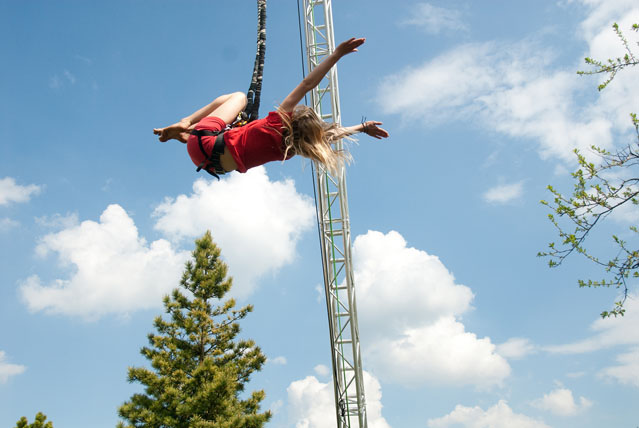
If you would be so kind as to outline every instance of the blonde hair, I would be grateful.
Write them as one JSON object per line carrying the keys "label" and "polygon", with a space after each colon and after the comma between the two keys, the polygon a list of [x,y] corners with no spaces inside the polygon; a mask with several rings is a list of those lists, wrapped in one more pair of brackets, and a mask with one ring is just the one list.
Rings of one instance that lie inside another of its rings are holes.
{"label": "blonde hair", "polygon": [[282,132],[285,149],[284,160],[290,153],[299,155],[321,163],[330,174],[337,175],[342,162],[350,162],[351,158],[349,151],[342,150],[336,151],[331,148],[331,142],[345,138],[353,140],[350,136],[354,133],[335,123],[327,123],[321,120],[311,108],[303,105],[297,105],[291,114],[277,108],[283,124]]}

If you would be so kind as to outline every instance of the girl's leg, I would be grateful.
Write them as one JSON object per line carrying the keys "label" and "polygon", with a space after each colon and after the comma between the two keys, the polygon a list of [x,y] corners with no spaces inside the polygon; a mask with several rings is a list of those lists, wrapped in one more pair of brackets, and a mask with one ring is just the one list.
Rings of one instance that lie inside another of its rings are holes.
{"label": "girl's leg", "polygon": [[241,92],[236,92],[226,96],[223,102],[214,108],[212,111],[208,112],[206,116],[218,117],[228,124],[233,122],[241,111],[243,111],[247,104],[247,99],[245,94]]}
{"label": "girl's leg", "polygon": [[171,139],[175,139],[184,143],[188,137],[190,130],[201,120],[205,117],[210,116],[218,117],[228,124],[233,122],[239,113],[243,110],[247,103],[246,95],[240,92],[236,92],[231,94],[222,95],[206,106],[193,113],[189,116],[174,124],[164,128],[157,128],[153,130],[154,134],[158,135],[161,142],[167,141]]}
{"label": "girl's leg", "polygon": [[[247,102],[246,95],[242,91],[224,95],[217,98],[208,105],[200,109],[182,120],[181,122],[186,122],[190,126],[195,125],[205,117],[210,116],[214,116],[219,117],[225,121],[225,123],[231,123],[244,108]],[[236,113],[230,118],[226,118],[234,112]]]}

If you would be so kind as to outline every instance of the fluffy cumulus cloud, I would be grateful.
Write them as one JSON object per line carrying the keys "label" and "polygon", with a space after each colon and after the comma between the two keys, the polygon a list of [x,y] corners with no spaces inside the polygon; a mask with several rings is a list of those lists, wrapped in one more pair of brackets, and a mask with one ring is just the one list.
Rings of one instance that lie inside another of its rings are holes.
{"label": "fluffy cumulus cloud", "polygon": [[[419,65],[409,66],[385,78],[380,86],[377,100],[387,112],[400,114],[407,119],[421,118],[418,122],[430,124],[454,120],[472,121],[512,137],[529,139],[536,142],[541,156],[573,161],[572,149],[579,148],[585,151],[593,144],[606,148],[612,148],[614,139],[630,131],[631,125],[628,114],[636,109],[629,94],[639,91],[639,80],[633,72],[620,73],[613,84],[599,95],[595,102],[584,102],[585,95],[596,92],[593,80],[576,78],[573,64],[568,68],[553,67],[554,54],[551,49],[529,39],[518,42],[493,41],[459,45]],[[574,65],[587,55],[602,59],[617,55],[622,47],[610,27],[614,15],[623,28],[627,28],[638,13],[637,4],[629,1],[580,0],[590,12],[579,34],[585,36],[590,52],[576,53]]]}
{"label": "fluffy cumulus cloud", "polygon": [[234,276],[234,294],[241,297],[249,295],[255,289],[257,277],[274,272],[295,259],[296,245],[302,233],[313,226],[314,208],[312,200],[296,191],[293,180],[270,181],[263,167],[250,170],[247,174],[232,174],[229,178],[216,182],[201,179],[194,182],[192,194],[166,200],[156,208],[154,215],[157,219],[156,228],[174,239],[193,238],[201,235],[204,230],[211,230],[214,239],[220,246]]}
{"label": "fluffy cumulus cloud", "polygon": [[455,279],[437,257],[415,248],[409,247],[403,236],[394,230],[386,234],[376,231],[370,231],[364,235],[357,236],[353,244],[353,254],[358,304],[362,309],[359,321],[367,326],[367,335],[388,337],[412,327],[430,324],[445,316],[462,313],[468,310],[474,296],[470,288],[455,283]]}
{"label": "fluffy cumulus cloud", "polygon": [[393,231],[386,234],[370,230],[366,235],[358,236],[353,245],[359,323],[366,362],[385,381],[413,385],[418,385],[426,382],[450,385],[474,385],[478,387],[488,387],[499,384],[510,374],[510,367],[504,358],[496,352],[496,346],[487,338],[480,338],[466,330],[458,318],[469,309],[473,296],[470,288],[455,283],[455,279],[437,257],[408,246],[400,234]]}
{"label": "fluffy cumulus cloud", "polygon": [[390,337],[382,338],[365,347],[367,361],[379,371],[380,377],[386,380],[412,386],[416,386],[426,383],[445,385],[475,385],[479,387],[488,387],[501,382],[510,372],[510,367],[503,357],[496,353],[496,348],[489,338],[478,338],[474,333],[466,332],[463,324],[451,317],[441,317],[434,323],[415,328],[406,329],[396,338]]}
{"label": "fluffy cumulus cloud", "polygon": [[10,377],[23,373],[26,369],[26,367],[22,365],[14,364],[8,362],[6,355],[4,351],[0,351],[0,384],[7,382]]}
{"label": "fluffy cumulus cloud", "polygon": [[127,314],[135,310],[161,306],[162,296],[178,285],[185,262],[189,256],[188,252],[175,250],[168,241],[162,239],[149,243],[139,236],[135,224],[122,207],[112,204],[100,216],[99,222],[85,221],[43,237],[37,248],[38,254],[45,256],[50,253],[55,253],[61,266],[70,272],[68,278],[54,280],[46,284],[36,275],[29,277],[20,284],[19,292],[31,311],[42,311],[82,317],[86,319],[96,319],[107,313]]}
{"label": "fluffy cumulus cloud", "polygon": [[496,186],[490,189],[484,193],[483,198],[486,202],[496,204],[505,204],[514,200],[518,199],[522,196],[523,192],[523,183],[522,181],[510,184],[505,184]]}
{"label": "fluffy cumulus cloud", "polygon": [[478,406],[470,407],[459,405],[450,413],[440,418],[433,419],[429,419],[427,425],[430,428],[447,428],[451,427],[476,428],[550,428],[545,423],[522,414],[515,413],[508,405],[506,401],[501,400],[495,405],[486,410],[484,410]]}
{"label": "fluffy cumulus cloud", "polygon": [[408,19],[402,22],[403,25],[407,25],[416,26],[431,34],[437,34],[446,31],[463,31],[467,30],[467,26],[463,23],[461,11],[434,6],[428,3],[420,3],[412,6],[412,16]]}
{"label": "fluffy cumulus cloud", "polygon": [[39,224],[63,229],[45,236],[37,246],[37,253],[43,256],[54,252],[62,268],[69,272],[67,277],[47,282],[34,275],[22,281],[19,287],[20,295],[31,311],[42,311],[95,319],[109,313],[125,315],[137,310],[161,306],[162,296],[178,285],[185,262],[190,256],[190,252],[179,250],[176,245],[188,238],[189,242],[210,229],[235,274],[234,294],[245,297],[252,291],[259,276],[276,270],[294,259],[296,244],[302,232],[313,225],[314,210],[312,202],[306,197],[297,193],[292,181],[270,182],[263,168],[256,168],[247,174],[235,175],[219,182],[195,181],[192,195],[181,195],[174,199],[167,199],[155,209],[156,228],[167,235],[171,240],[159,239],[150,243],[140,236],[133,220],[120,205],[110,205],[97,221],[78,222],[77,214],[38,219]]}
{"label": "fluffy cumulus cloud", "polygon": [[12,203],[20,203],[29,201],[32,196],[38,194],[41,190],[40,186],[31,184],[25,186],[17,184],[14,178],[10,177],[6,177],[1,179],[0,180],[0,206]]}
{"label": "fluffy cumulus cloud", "polygon": [[548,411],[556,415],[565,416],[572,416],[592,406],[592,402],[583,396],[579,398],[579,402],[576,402],[574,398],[571,390],[564,388],[558,388],[543,396],[542,398],[535,400],[531,403],[532,406],[542,410]]}
{"label": "fluffy cumulus cloud", "polygon": [[288,397],[289,420],[297,428],[327,428],[335,426],[335,410],[334,397],[332,383],[323,383],[313,376],[309,376],[304,379],[292,382],[287,389]]}
{"label": "fluffy cumulus cloud", "polygon": [[[298,428],[334,428],[336,424],[336,411],[332,381],[323,383],[313,376],[309,376],[304,379],[292,382],[287,389],[288,401],[289,425]],[[368,426],[372,428],[391,428],[382,415],[381,388],[378,380],[368,372],[364,372],[364,388],[366,396],[366,406]]]}

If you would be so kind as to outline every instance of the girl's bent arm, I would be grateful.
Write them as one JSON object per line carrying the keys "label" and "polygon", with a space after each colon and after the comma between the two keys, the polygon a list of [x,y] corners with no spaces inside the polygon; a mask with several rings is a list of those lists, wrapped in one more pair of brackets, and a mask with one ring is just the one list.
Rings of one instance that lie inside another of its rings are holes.
{"label": "girl's bent arm", "polygon": [[303,80],[284,100],[280,105],[280,109],[287,112],[291,112],[307,93],[320,83],[323,78],[338,61],[344,56],[350,53],[358,51],[356,49],[365,42],[365,38],[351,38],[337,46],[332,54],[327,57],[308,74]]}

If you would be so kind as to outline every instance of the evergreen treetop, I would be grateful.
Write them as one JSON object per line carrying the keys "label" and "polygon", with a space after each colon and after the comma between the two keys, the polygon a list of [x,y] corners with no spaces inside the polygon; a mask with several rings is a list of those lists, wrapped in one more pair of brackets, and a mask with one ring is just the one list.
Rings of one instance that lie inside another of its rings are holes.
{"label": "evergreen treetop", "polygon": [[197,241],[192,260],[187,263],[180,284],[183,289],[176,289],[164,299],[166,318],[159,316],[153,321],[156,332],[148,335],[149,346],[142,347],[141,354],[151,362],[151,368],[131,367],[128,372],[128,382],[138,382],[145,386],[144,393],[135,394],[119,408],[119,415],[129,424],[119,423],[120,428],[146,427],[189,428],[261,428],[271,417],[270,412],[259,413],[260,403],[265,395],[263,391],[256,391],[243,400],[240,396],[252,373],[260,370],[267,359],[253,340],[241,340],[237,338],[240,331],[239,323],[253,308],[249,305],[236,310],[234,299],[220,302],[232,285],[232,279],[227,276],[227,266],[220,258],[220,250],[213,242],[209,231]]}
{"label": "evergreen treetop", "polygon": [[33,423],[29,424],[27,417],[21,417],[17,423],[15,428],[53,428],[53,423],[50,421],[46,422],[47,417],[42,412],[38,412]]}

